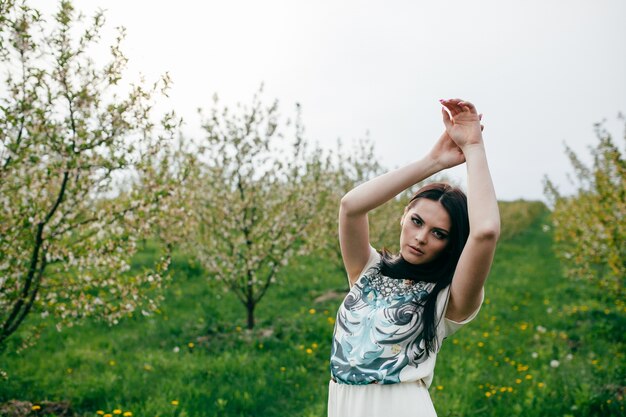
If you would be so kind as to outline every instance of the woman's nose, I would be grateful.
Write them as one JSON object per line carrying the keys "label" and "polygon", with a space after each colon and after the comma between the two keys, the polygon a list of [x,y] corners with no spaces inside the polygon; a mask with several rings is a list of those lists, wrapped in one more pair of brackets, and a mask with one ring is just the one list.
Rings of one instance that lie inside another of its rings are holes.
{"label": "woman's nose", "polygon": [[425,244],[427,240],[427,231],[422,229],[422,230],[417,231],[415,235],[415,239],[420,243]]}

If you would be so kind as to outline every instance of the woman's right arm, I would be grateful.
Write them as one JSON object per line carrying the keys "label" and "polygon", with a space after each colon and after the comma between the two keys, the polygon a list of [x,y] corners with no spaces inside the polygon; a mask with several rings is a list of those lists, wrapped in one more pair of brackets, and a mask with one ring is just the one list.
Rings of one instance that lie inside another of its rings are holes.
{"label": "woman's right arm", "polygon": [[445,132],[444,132],[427,156],[421,159],[401,168],[391,171],[359,185],[347,193],[341,200],[339,215],[339,237],[342,257],[351,285],[358,279],[358,275],[366,265],[370,254],[369,229],[367,213],[388,201],[406,189],[446,168],[452,167],[464,162],[464,157],[462,152]]}

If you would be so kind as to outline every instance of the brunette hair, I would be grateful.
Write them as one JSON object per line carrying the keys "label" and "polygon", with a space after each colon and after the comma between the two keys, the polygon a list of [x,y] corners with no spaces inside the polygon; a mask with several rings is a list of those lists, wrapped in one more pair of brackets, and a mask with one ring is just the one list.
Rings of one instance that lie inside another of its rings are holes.
{"label": "brunette hair", "polygon": [[419,199],[424,198],[439,202],[447,212],[451,221],[447,246],[436,259],[426,264],[421,265],[411,264],[400,255],[392,255],[384,248],[380,252],[382,256],[381,273],[392,278],[407,279],[436,283],[425,303],[423,315],[423,337],[427,354],[436,350],[436,302],[439,292],[450,285],[459,259],[469,235],[469,222],[467,206],[467,197],[462,190],[445,183],[431,183],[418,190],[408,203],[407,209],[411,209]]}

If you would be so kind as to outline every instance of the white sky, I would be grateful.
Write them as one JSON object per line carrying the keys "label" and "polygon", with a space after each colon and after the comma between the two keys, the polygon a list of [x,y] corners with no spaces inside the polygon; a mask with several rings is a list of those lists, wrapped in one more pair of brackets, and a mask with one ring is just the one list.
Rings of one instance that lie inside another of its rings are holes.
{"label": "white sky", "polygon": [[[296,101],[302,106],[307,138],[331,148],[339,137],[347,144],[370,133],[381,163],[390,168],[404,165],[424,155],[443,130],[438,98],[460,97],[474,102],[484,116],[486,148],[499,199],[543,199],[542,178],[546,174],[566,191],[570,165],[564,153],[564,141],[580,155],[588,155],[587,147],[596,143],[593,124],[604,119],[622,148],[623,125],[616,120],[617,112],[626,112],[626,1],[620,0],[480,0],[476,1],[270,0],[177,1],[153,0],[75,0],[75,6],[89,15],[97,8],[107,9],[107,31],[123,24],[128,35],[123,47],[130,60],[128,76],[141,72],[151,81],[168,70],[175,84],[165,107],[171,107],[187,119],[190,130],[197,128],[196,107],[210,108],[214,92],[225,103],[250,103],[254,93],[264,82],[267,103],[278,98],[283,116],[293,116]],[[29,3],[45,10],[55,10],[56,1],[38,0]],[[464,168],[456,168],[449,174],[463,179]]]}

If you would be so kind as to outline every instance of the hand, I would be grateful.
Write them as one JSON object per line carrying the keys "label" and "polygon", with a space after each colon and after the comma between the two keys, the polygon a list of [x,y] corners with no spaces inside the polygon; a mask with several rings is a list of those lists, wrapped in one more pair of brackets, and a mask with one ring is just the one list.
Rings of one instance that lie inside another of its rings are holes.
{"label": "hand", "polygon": [[444,107],[442,108],[443,120],[447,133],[450,138],[461,150],[466,146],[474,144],[482,143],[482,131],[484,128],[480,123],[483,114],[478,114],[476,108],[472,103],[459,99],[439,100]]}
{"label": "hand", "polygon": [[429,157],[437,163],[440,170],[450,168],[461,164],[466,161],[461,149],[451,138],[446,131],[444,131],[429,153]]}

